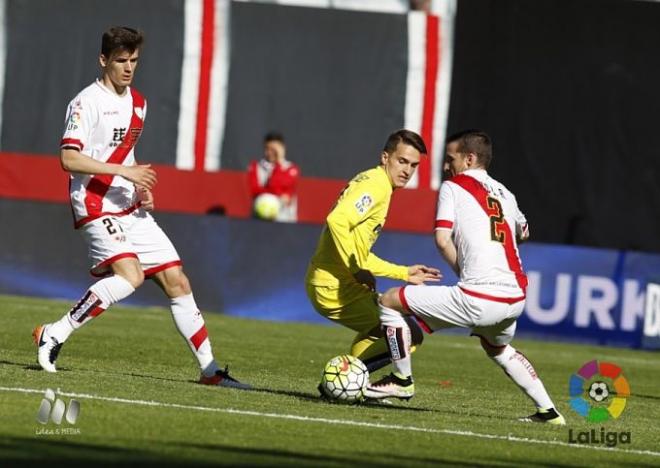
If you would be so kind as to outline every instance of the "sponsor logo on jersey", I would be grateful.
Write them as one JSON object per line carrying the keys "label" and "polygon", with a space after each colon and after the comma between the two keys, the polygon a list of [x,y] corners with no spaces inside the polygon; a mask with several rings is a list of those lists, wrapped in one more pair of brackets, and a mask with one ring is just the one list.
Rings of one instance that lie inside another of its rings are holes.
{"label": "sponsor logo on jersey", "polygon": [[114,128],[113,131],[113,141],[118,142],[123,141],[127,129],[125,128]]}
{"label": "sponsor logo on jersey", "polygon": [[78,108],[73,108],[69,117],[69,119],[67,127],[67,131],[76,130],[80,127],[79,126],[81,118],[80,109]]}
{"label": "sponsor logo on jersey", "polygon": [[360,198],[355,204],[355,206],[358,212],[362,215],[366,213],[371,206],[373,202],[372,198],[369,194],[365,193]]}

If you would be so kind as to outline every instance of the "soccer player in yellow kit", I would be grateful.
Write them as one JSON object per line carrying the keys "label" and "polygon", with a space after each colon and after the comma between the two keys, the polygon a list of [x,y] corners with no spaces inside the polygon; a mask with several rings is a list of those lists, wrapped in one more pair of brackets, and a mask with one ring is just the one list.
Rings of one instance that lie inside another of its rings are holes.
{"label": "soccer player in yellow kit", "polygon": [[[361,359],[371,372],[388,364],[390,360],[387,344],[380,326],[378,300],[374,276],[381,276],[417,284],[441,279],[439,270],[422,265],[403,266],[391,263],[376,256],[371,250],[385,222],[392,194],[395,189],[404,187],[416,170],[422,154],[426,154],[426,147],[421,137],[413,131],[402,129],[390,134],[381,155],[380,165],[356,175],[343,190],[326,220],[327,224],[322,233],[305,278],[307,294],[313,306],[320,314],[357,332],[349,353]],[[410,320],[411,343],[420,345],[424,335],[415,321]]]}

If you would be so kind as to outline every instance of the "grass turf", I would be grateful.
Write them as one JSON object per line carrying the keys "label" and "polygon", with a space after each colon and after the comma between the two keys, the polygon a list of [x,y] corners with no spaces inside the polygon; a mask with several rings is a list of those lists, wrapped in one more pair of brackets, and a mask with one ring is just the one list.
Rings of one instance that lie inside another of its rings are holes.
{"label": "grass turf", "polygon": [[[57,375],[40,371],[30,333],[33,325],[57,319],[72,305],[64,302],[0,295],[0,465],[9,466],[41,460],[69,466],[141,464],[146,466],[267,465],[344,466],[351,463],[369,466],[423,466],[434,463],[461,466],[600,466],[657,466],[659,462],[657,422],[660,418],[657,354],[631,350],[518,340],[514,344],[532,361],[569,425],[564,427],[519,423],[516,418],[533,412],[533,405],[482,352],[475,338],[444,335],[428,337],[413,359],[417,395],[408,403],[397,403],[392,407],[330,405],[318,399],[315,388],[325,361],[347,349],[353,333],[338,327],[245,320],[209,313],[204,315],[218,361],[230,364],[231,373],[258,388],[249,392],[195,385],[198,374],[193,358],[174,327],[168,309],[115,307],[73,335],[61,350]],[[587,423],[568,408],[568,378],[584,363],[597,358],[621,365],[633,393],[621,418],[598,424]],[[76,395],[82,409],[76,425],[38,424],[36,416],[45,388]],[[605,444],[569,445],[569,429],[575,434],[595,429],[598,436],[602,427],[609,432],[630,432],[631,442],[605,451]],[[66,434],[53,433],[63,428],[71,430]]]}

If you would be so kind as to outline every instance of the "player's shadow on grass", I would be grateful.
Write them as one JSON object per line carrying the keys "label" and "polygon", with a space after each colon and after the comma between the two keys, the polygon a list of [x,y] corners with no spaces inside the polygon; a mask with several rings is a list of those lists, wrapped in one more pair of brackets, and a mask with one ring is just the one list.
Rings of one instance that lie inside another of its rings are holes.
{"label": "player's shadow on grass", "polygon": [[[278,395],[288,396],[308,401],[319,404],[336,404],[323,399],[322,399],[318,393],[313,393],[285,390],[278,390],[266,388],[254,388],[249,391]],[[379,409],[394,410],[425,412],[436,412],[432,409],[408,406],[377,404],[361,404],[355,406]],[[335,403],[339,405],[340,403]]]}
{"label": "player's shadow on grass", "polygon": [[0,365],[6,365],[20,367],[24,369],[25,370],[34,370],[39,371],[43,369],[37,364],[27,364],[24,362],[15,362],[3,360],[0,360]]}
{"label": "player's shadow on grass", "polygon": [[[110,370],[101,370],[86,368],[77,368],[75,372],[86,373],[93,373],[109,375],[134,377],[146,379],[154,379],[156,380],[183,383],[189,382],[189,379],[182,378],[180,379],[163,377],[154,375],[149,375],[127,372],[117,372]],[[23,362],[15,362],[4,360],[0,360],[0,365],[6,365],[19,367],[25,370],[36,371],[42,371],[41,365],[35,364],[27,364]],[[66,367],[57,367],[57,372],[68,372],[73,369]]]}
{"label": "player's shadow on grass", "polygon": [[153,375],[148,375],[131,372],[118,372],[106,370],[101,370],[85,369],[82,371],[87,372],[98,373],[103,374],[119,376],[124,376],[140,378],[145,379],[151,379],[155,380],[172,382],[181,383],[185,383],[191,381],[186,378],[180,378],[180,379],[164,377]]}

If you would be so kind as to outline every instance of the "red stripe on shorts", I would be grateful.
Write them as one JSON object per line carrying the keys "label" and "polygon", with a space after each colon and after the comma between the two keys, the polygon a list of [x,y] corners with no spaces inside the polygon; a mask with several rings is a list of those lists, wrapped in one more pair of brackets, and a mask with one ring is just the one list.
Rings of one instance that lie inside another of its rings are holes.
{"label": "red stripe on shorts", "polygon": [[161,265],[144,270],[144,273],[145,277],[149,277],[155,275],[155,274],[170,268],[177,266],[181,266],[182,264],[181,260],[175,260],[177,261],[173,261],[165,263]]}
{"label": "red stripe on shorts", "polygon": [[471,291],[459,286],[459,289],[468,295],[479,298],[502,303],[513,304],[525,300],[526,297],[524,296],[513,298],[509,298],[493,296],[473,291]]}
{"label": "red stripe on shorts", "polygon": [[424,320],[419,317],[411,310],[409,306],[404,292],[405,286],[400,288],[399,289],[399,298],[402,305],[415,319],[418,323],[421,328],[427,333],[432,334],[433,330],[424,321]]}
{"label": "red stripe on shorts", "polygon": [[98,277],[102,277],[107,275],[107,271],[99,272],[96,270],[103,269],[121,259],[126,258],[134,258],[138,259],[138,256],[134,253],[129,252],[125,253],[122,253],[109,258],[100,263],[93,268],[90,272],[92,276]]}

